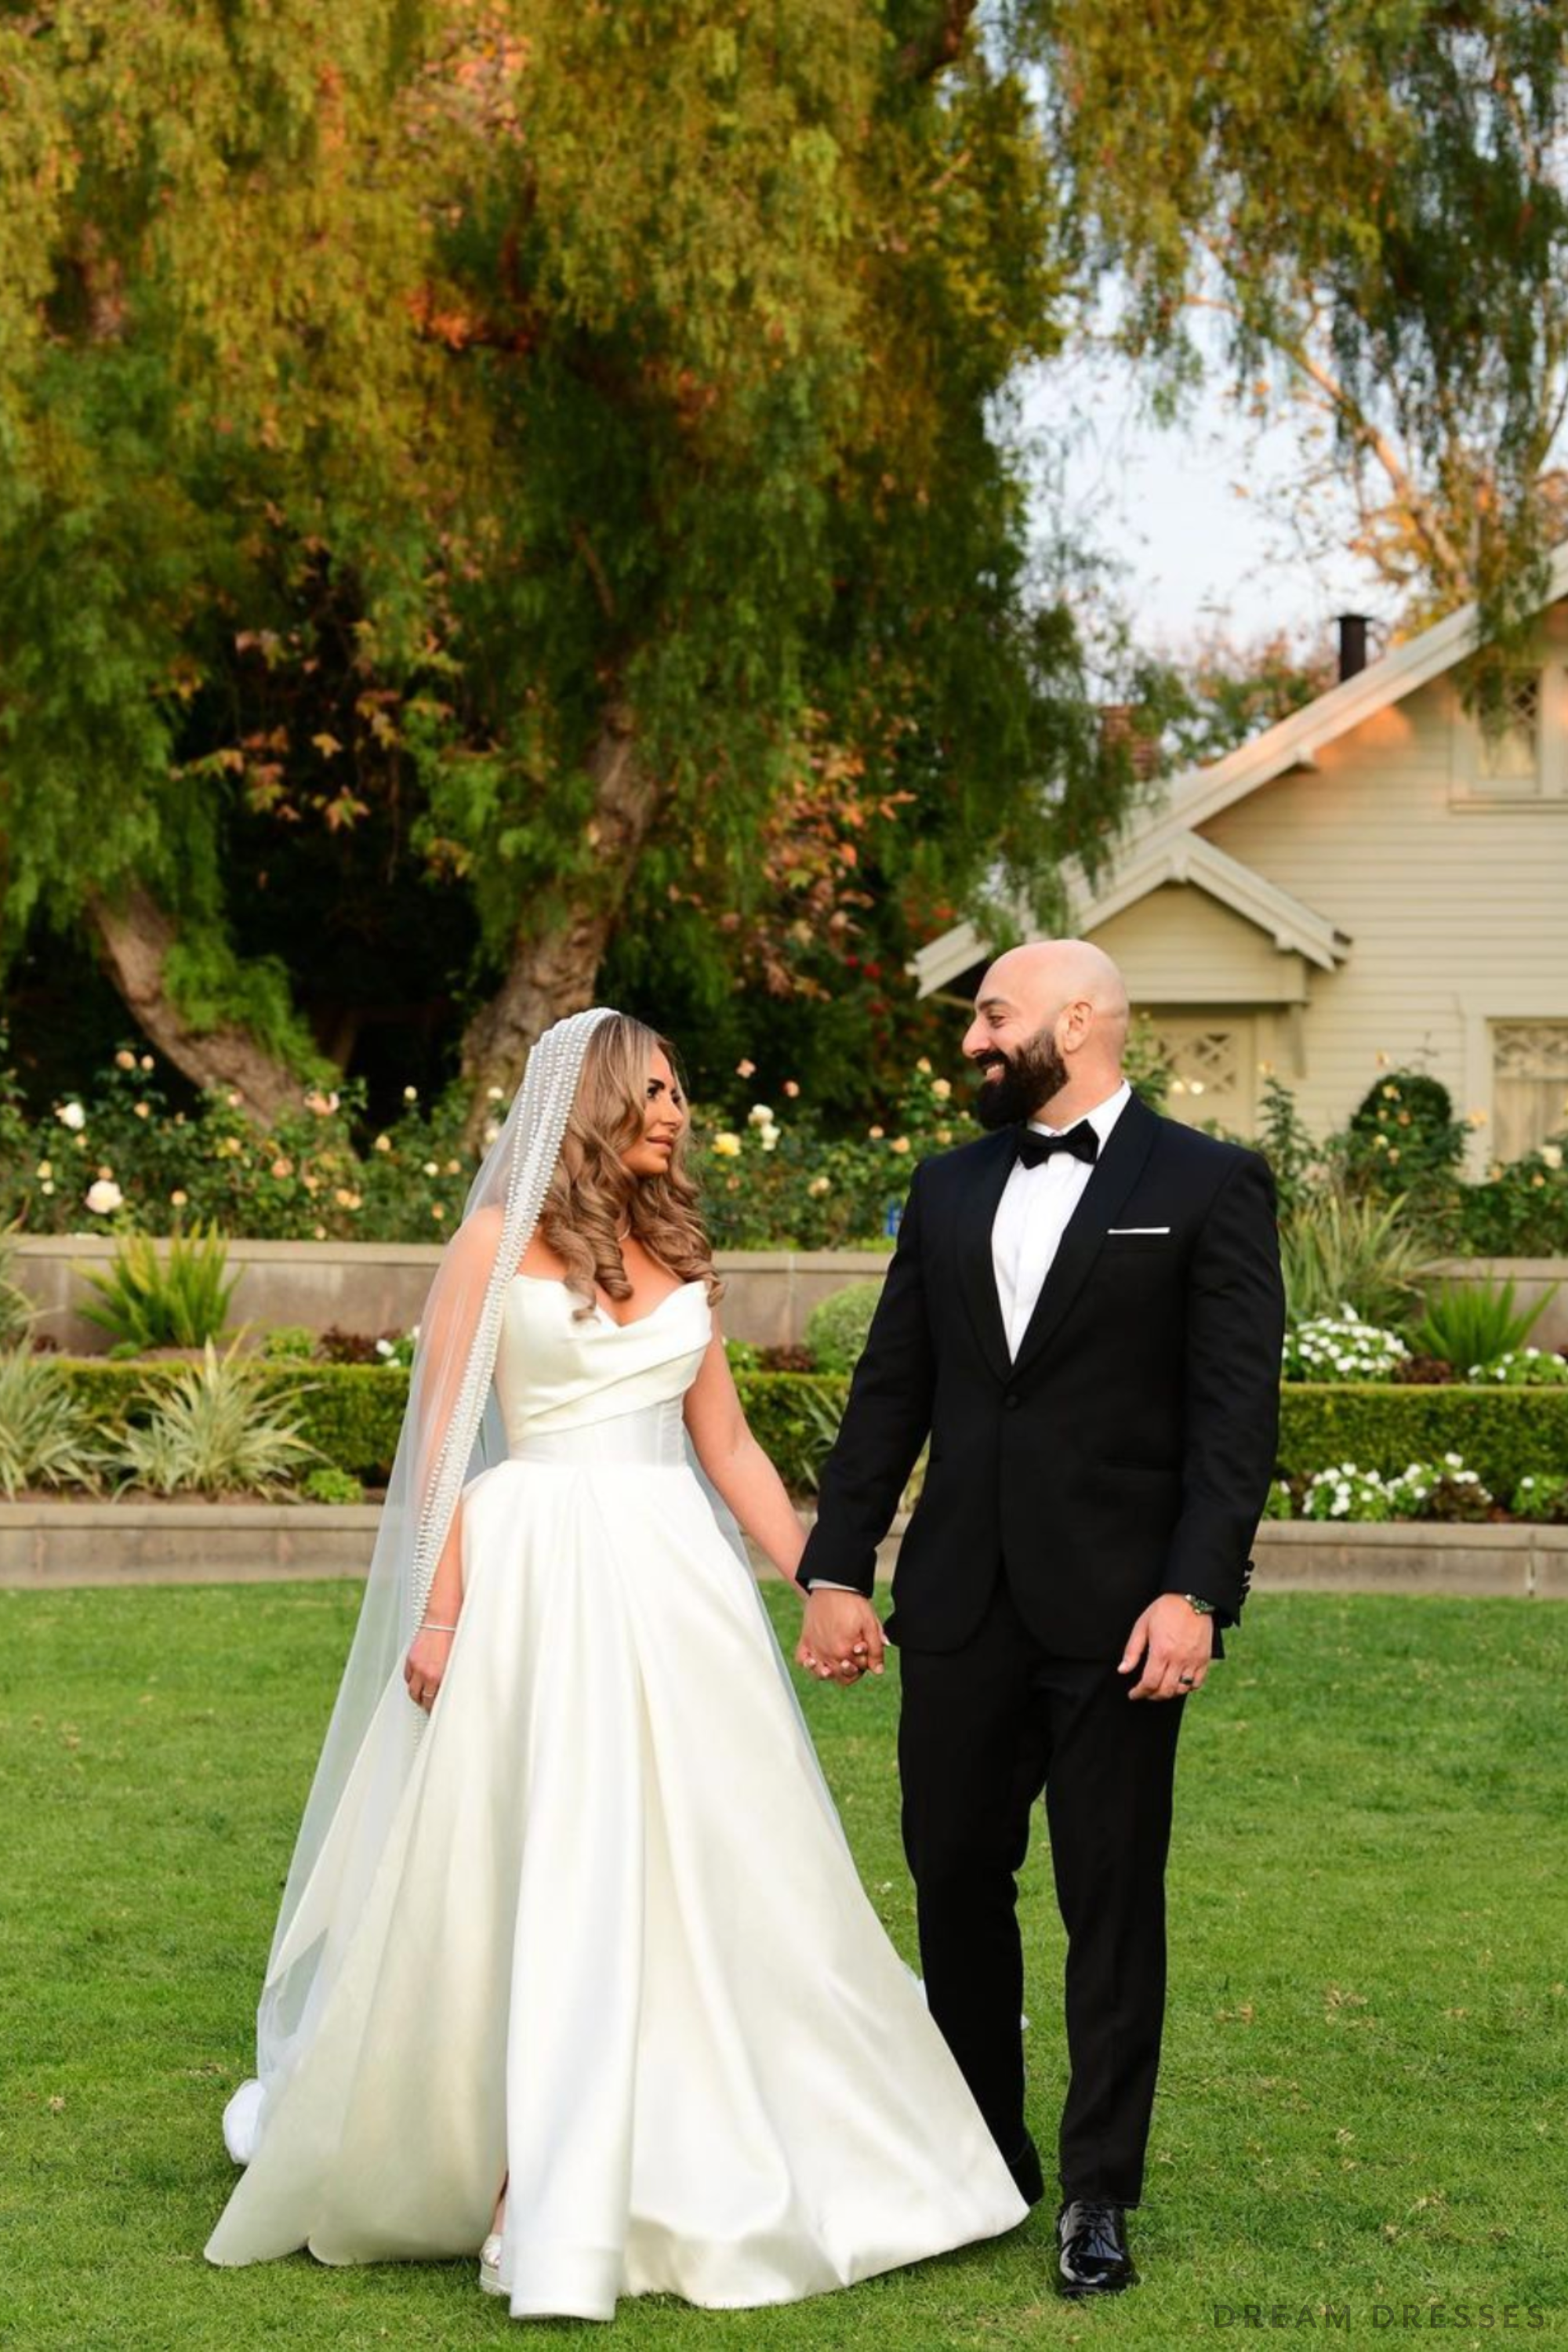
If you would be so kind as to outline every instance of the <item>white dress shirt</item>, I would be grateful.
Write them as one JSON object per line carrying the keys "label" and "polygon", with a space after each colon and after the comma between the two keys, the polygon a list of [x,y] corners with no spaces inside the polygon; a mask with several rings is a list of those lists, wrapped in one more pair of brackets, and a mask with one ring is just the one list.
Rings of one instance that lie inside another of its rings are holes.
{"label": "white dress shirt", "polygon": [[[992,1231],[993,1265],[1010,1357],[1016,1357],[1067,1225],[1092,1173],[1092,1164],[1062,1151],[1031,1169],[1018,1160],[1003,1191]],[[1124,1079],[1114,1093],[1068,1125],[1087,1123],[1096,1131],[1101,1153],[1131,1091]],[[1049,1136],[1068,1131],[1037,1120],[1028,1123],[1037,1131]]]}
{"label": "white dress shirt", "polygon": [[[993,1266],[1011,1358],[1016,1356],[1064,1232],[1092,1172],[1091,1164],[1064,1151],[1030,1169],[1017,1160],[1005,1187],[992,1229]],[[1101,1151],[1131,1092],[1125,1079],[1110,1096],[1081,1116],[1094,1128]],[[813,1578],[811,1589],[857,1590],[822,1578]],[[1068,1131],[1037,1120],[1028,1124],[1047,1136]]]}

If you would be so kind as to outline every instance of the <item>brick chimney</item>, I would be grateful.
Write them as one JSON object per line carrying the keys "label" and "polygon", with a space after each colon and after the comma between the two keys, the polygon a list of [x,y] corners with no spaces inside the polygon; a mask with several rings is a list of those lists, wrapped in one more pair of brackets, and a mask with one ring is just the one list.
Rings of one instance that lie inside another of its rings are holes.
{"label": "brick chimney", "polygon": [[1098,714],[1101,744],[1107,752],[1124,748],[1134,777],[1142,782],[1158,772],[1161,753],[1160,742],[1139,724],[1142,712],[1127,702],[1100,705]]}
{"label": "brick chimney", "polygon": [[1368,664],[1368,629],[1371,625],[1369,616],[1358,614],[1342,614],[1337,616],[1339,680],[1342,682],[1363,670]]}

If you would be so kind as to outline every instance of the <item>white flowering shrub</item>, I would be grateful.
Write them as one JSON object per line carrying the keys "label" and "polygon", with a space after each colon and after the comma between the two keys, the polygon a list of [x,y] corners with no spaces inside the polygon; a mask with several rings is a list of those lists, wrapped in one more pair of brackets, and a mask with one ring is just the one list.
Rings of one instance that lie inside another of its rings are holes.
{"label": "white flowering shrub", "polygon": [[1538,1386],[1568,1385],[1568,1360],[1559,1354],[1533,1347],[1523,1347],[1509,1350],[1485,1365],[1471,1365],[1467,1377],[1470,1382],[1478,1384],[1497,1383],[1511,1386]]}
{"label": "white flowering shrub", "polygon": [[[1360,1523],[1415,1519],[1440,1522],[1479,1521],[1491,1517],[1496,1500],[1478,1474],[1468,1466],[1458,1452],[1449,1452],[1434,1460],[1410,1464],[1398,1475],[1388,1475],[1348,1463],[1323,1469],[1306,1480],[1300,1517],[1316,1521]],[[1568,1522],[1568,1475],[1544,1473],[1525,1475],[1514,1490],[1512,1508],[1516,1517]],[[1263,1516],[1266,1519],[1290,1517],[1290,1489],[1282,1479],[1273,1482]]]}
{"label": "white flowering shrub", "polygon": [[1514,1493],[1512,1507],[1517,1517],[1568,1523],[1568,1475],[1548,1474],[1529,1474],[1520,1480]]}
{"label": "white flowering shrub", "polygon": [[1309,1520],[1361,1522],[1390,1520],[1394,1514],[1388,1486],[1376,1470],[1364,1470],[1352,1464],[1345,1464],[1315,1473],[1306,1483],[1301,1516]]}
{"label": "white flowering shrub", "polygon": [[1484,1517],[1493,1507],[1493,1498],[1476,1473],[1468,1467],[1458,1453],[1450,1451],[1435,1462],[1410,1464],[1387,1487],[1393,1516],[1403,1518],[1460,1520]]}
{"label": "white flowering shrub", "polygon": [[1282,1376],[1287,1381],[1391,1381],[1398,1366],[1410,1353],[1397,1333],[1363,1320],[1351,1306],[1343,1305],[1338,1317],[1316,1317],[1292,1327],[1286,1334],[1282,1360]]}

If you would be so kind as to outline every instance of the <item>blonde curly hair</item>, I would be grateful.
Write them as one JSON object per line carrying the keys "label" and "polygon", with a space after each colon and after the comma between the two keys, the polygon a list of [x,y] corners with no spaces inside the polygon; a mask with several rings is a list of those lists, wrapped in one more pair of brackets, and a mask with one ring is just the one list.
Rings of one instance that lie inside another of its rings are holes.
{"label": "blonde curly hair", "polygon": [[616,1013],[596,1026],[589,1041],[574,1100],[539,1221],[539,1234],[563,1264],[566,1286],[581,1301],[574,1320],[594,1312],[595,1285],[616,1302],[633,1296],[620,1246],[619,1234],[626,1225],[652,1257],[682,1281],[703,1280],[710,1306],[717,1303],[723,1286],[713,1269],[711,1247],[697,1213],[698,1188],[684,1169],[686,1130],[679,1137],[665,1173],[639,1178],[627,1171],[621,1158],[644,1134],[648,1076],[653,1054],[661,1050],[676,1070],[676,1051],[668,1040],[634,1017]]}

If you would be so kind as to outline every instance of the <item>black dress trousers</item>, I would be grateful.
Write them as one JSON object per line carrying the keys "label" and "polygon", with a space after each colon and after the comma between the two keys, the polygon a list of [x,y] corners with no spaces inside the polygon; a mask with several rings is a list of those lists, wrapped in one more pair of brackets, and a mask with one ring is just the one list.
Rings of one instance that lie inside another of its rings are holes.
{"label": "black dress trousers", "polygon": [[929,2004],[1005,2158],[1016,2158],[1024,2143],[1023,1965],[1015,1880],[1026,1854],[1034,1801],[1044,1790],[1056,1890],[1068,1940],[1064,2007],[1071,2075],[1058,2135],[1062,2195],[1138,2204],[1161,2047],[1166,1970],[1163,1877],[1171,1828],[1174,1759],[1184,1700],[1130,1700],[1137,1670],[1119,1675],[1115,1661],[1055,1655],[1025,1626],[1001,1575],[977,1632],[955,1651],[900,1648],[902,1691],[900,1744],[904,1846],[916,1889],[921,1959]]}

